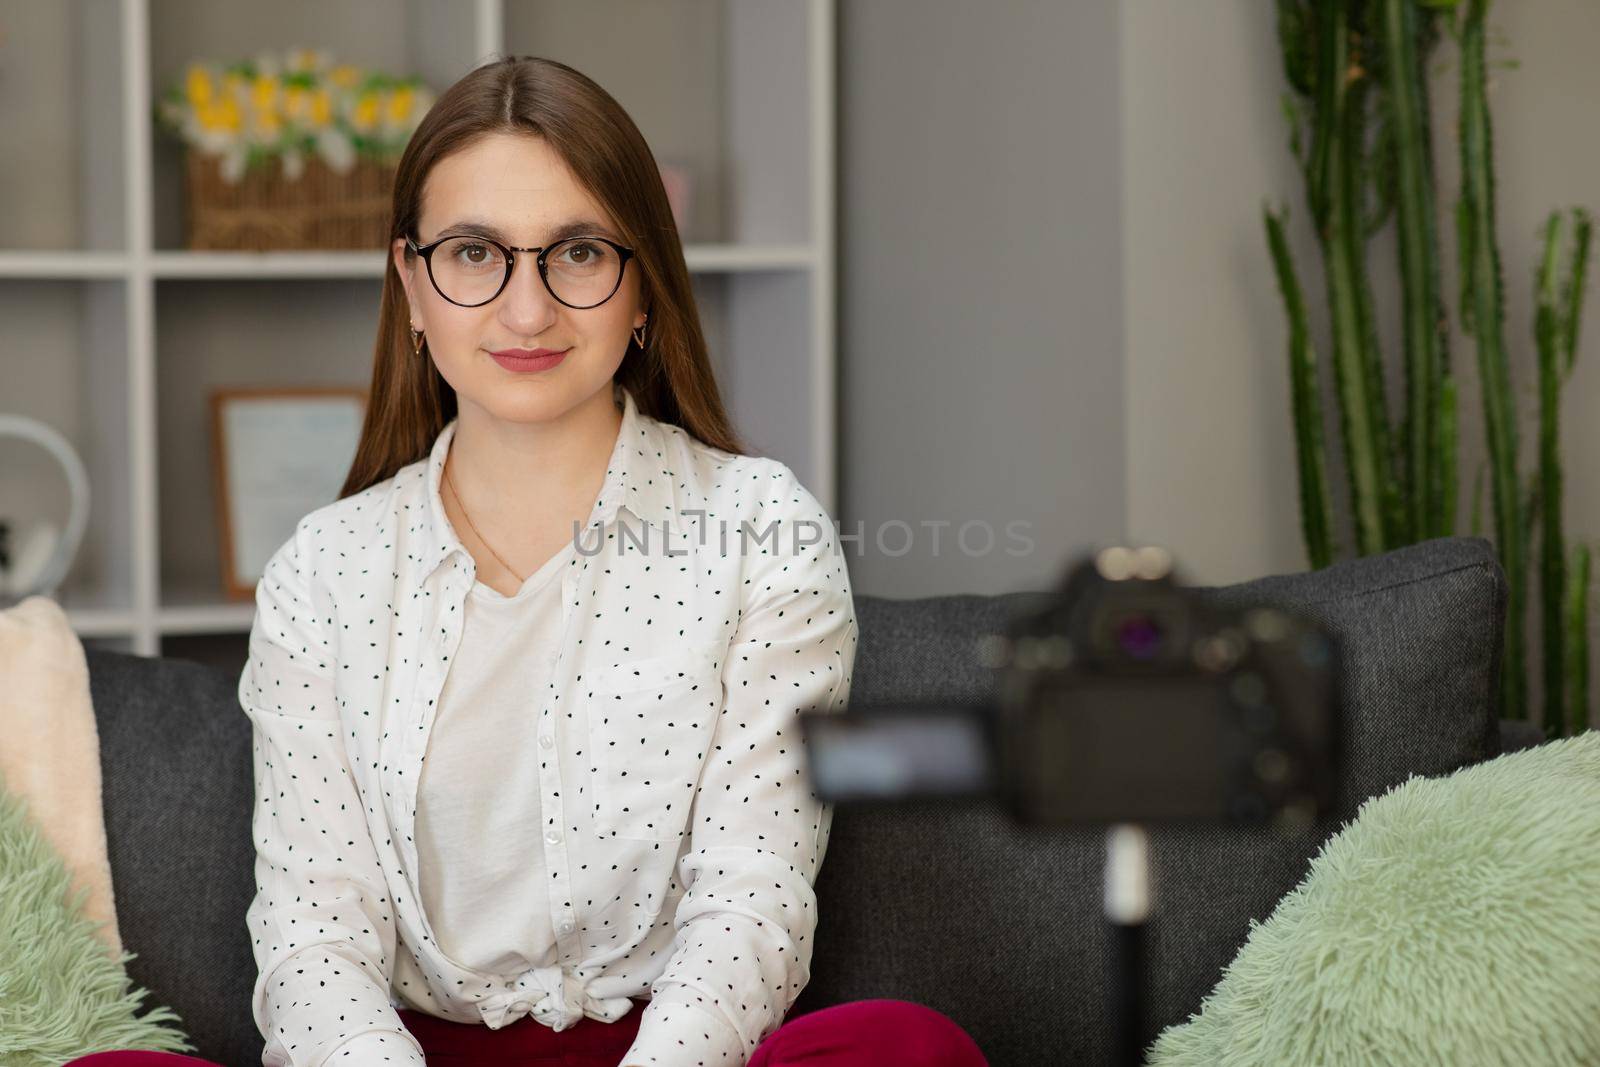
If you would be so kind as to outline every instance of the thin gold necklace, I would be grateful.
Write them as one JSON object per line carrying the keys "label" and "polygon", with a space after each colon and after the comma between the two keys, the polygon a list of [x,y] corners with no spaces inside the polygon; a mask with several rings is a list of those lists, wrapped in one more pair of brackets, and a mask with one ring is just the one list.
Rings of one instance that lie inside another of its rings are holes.
{"label": "thin gold necklace", "polygon": [[509,573],[518,579],[519,584],[526,581],[499,556],[478,530],[472,521],[459,494],[453,482],[447,461],[444,470],[446,482],[463,516],[474,534],[500,565]]}

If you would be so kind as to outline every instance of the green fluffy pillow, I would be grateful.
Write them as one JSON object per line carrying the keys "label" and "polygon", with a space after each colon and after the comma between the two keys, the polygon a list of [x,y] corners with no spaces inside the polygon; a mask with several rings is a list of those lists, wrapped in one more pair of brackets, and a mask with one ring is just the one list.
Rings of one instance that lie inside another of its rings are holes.
{"label": "green fluffy pillow", "polygon": [[180,1021],[168,1008],[158,1008],[135,1018],[147,990],[130,991],[125,965],[135,954],[124,952],[118,960],[95,934],[96,923],[81,914],[84,891],[69,899],[70,876],[63,861],[35,826],[22,800],[9,794],[0,780],[0,1063],[10,1067],[54,1067],[88,1053],[117,1049],[193,1052],[182,1031],[161,1024]]}
{"label": "green fluffy pillow", "polygon": [[1600,1063],[1600,733],[1592,732],[1504,755],[1439,778],[1414,778],[1363,804],[1357,816],[1324,844],[1305,877],[1252,932],[1197,1015],[1164,1031],[1150,1050],[1149,1067],[1284,1067],[1444,1064],[1518,1067]]}

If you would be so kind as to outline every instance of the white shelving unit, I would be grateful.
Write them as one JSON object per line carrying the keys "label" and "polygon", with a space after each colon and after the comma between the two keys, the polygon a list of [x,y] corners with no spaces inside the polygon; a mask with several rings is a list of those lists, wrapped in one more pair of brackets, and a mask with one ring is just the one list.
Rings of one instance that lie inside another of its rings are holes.
{"label": "white shelving unit", "polygon": [[[207,253],[182,248],[182,149],[153,123],[153,102],[193,59],[230,60],[295,45],[330,49],[337,60],[423,75],[437,92],[480,63],[504,53],[548,56],[583,70],[612,93],[637,121],[659,160],[693,167],[697,189],[683,239],[714,364],[737,427],[753,450],[786,461],[831,512],[835,509],[834,102],[834,0],[345,0],[334,6],[311,0],[75,0],[46,4],[0,0],[0,138],[7,172],[0,219],[0,410],[43,419],[68,436],[86,459],[94,495],[89,535],[59,597],[81,638],[151,656],[206,634],[243,641],[255,609],[222,597],[205,403],[213,386],[368,383],[386,252]],[[0,518],[54,494],[54,473],[43,455],[0,469]]]}

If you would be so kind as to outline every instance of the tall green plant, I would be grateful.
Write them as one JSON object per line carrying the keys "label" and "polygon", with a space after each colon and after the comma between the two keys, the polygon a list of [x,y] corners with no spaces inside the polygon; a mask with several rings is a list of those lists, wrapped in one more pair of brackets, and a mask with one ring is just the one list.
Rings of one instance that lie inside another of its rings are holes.
{"label": "tall green plant", "polygon": [[[1575,357],[1590,235],[1589,217],[1580,210],[1563,293],[1556,292],[1560,216],[1552,216],[1537,289],[1540,390],[1538,471],[1525,491],[1521,483],[1511,361],[1504,337],[1504,290],[1496,233],[1491,120],[1487,97],[1486,22],[1489,0],[1277,0],[1278,34],[1289,91],[1283,101],[1324,268],[1338,416],[1355,553],[1362,556],[1454,532],[1459,480],[1457,396],[1441,277],[1427,61],[1448,28],[1459,43],[1461,192],[1456,209],[1462,326],[1477,348],[1495,542],[1509,588],[1500,699],[1504,716],[1524,719],[1528,715],[1526,629],[1529,545],[1538,531],[1546,730],[1554,733],[1587,725],[1587,620],[1590,561],[1586,545],[1568,552],[1563,534],[1558,395]],[[1264,210],[1268,244],[1290,327],[1289,353],[1303,530],[1310,563],[1321,568],[1336,556],[1322,438],[1316,351],[1287,237],[1287,209]],[[1398,434],[1391,430],[1366,257],[1366,245],[1392,215],[1396,223],[1405,391]],[[1479,477],[1473,503],[1474,533],[1483,486]]]}
{"label": "tall green plant", "polygon": [[1504,342],[1504,289],[1496,235],[1491,124],[1486,91],[1485,26],[1488,0],[1466,0],[1466,13],[1460,29],[1461,92],[1459,123],[1462,187],[1458,210],[1459,253],[1464,290],[1463,326],[1476,342],[1489,459],[1495,534],[1508,584],[1507,614],[1502,681],[1503,713],[1512,718],[1526,718],[1525,609],[1527,561],[1526,524],[1519,484],[1517,426],[1508,354]]}
{"label": "tall green plant", "polygon": [[1323,251],[1328,299],[1332,314],[1333,360],[1339,398],[1347,468],[1354,507],[1358,551],[1363,554],[1382,550],[1396,540],[1393,505],[1398,496],[1390,481],[1388,420],[1383,389],[1382,364],[1372,323],[1370,291],[1366,271],[1363,212],[1366,184],[1363,166],[1369,78],[1352,56],[1350,6],[1327,0],[1316,5],[1316,92],[1318,121],[1313,125],[1315,175],[1312,209]]}
{"label": "tall green plant", "polygon": [[1540,443],[1538,478],[1541,529],[1540,554],[1545,702],[1544,725],[1547,736],[1558,736],[1564,728],[1580,729],[1587,724],[1587,599],[1589,562],[1586,546],[1577,545],[1571,569],[1578,582],[1569,585],[1567,554],[1563,529],[1563,490],[1559,446],[1559,393],[1574,364],[1592,223],[1587,213],[1577,209],[1574,213],[1576,234],[1563,297],[1557,290],[1557,263],[1564,219],[1553,212],[1546,223],[1543,255],[1537,283],[1535,333],[1539,359]]}
{"label": "tall green plant", "polygon": [[1320,569],[1333,561],[1334,549],[1331,528],[1330,506],[1320,408],[1317,393],[1317,357],[1310,335],[1305,303],[1285,234],[1284,213],[1268,210],[1264,214],[1274,265],[1290,322],[1289,358],[1291,375],[1291,391],[1296,439],[1303,536],[1313,567]]}
{"label": "tall green plant", "polygon": [[1455,470],[1455,390],[1448,364],[1447,318],[1440,293],[1440,275],[1427,81],[1422,60],[1438,40],[1434,16],[1407,0],[1381,0],[1377,31],[1382,61],[1387,143],[1393,153],[1399,263],[1402,280],[1402,316],[1407,394],[1404,461],[1406,465],[1408,537],[1422,539],[1443,535],[1452,525]]}

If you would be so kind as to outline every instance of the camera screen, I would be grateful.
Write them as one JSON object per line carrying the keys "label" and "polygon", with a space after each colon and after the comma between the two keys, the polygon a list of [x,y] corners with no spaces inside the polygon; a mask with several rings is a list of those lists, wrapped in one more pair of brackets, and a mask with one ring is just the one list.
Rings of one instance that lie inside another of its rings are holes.
{"label": "camera screen", "polygon": [[987,741],[980,722],[972,712],[958,708],[924,711],[807,717],[807,743],[814,787],[823,799],[894,798],[928,797],[980,792],[990,784]]}
{"label": "camera screen", "polygon": [[1031,731],[1032,798],[1052,817],[1068,821],[1099,821],[1216,818],[1225,815],[1237,793],[1254,744],[1238,727],[1232,705],[1222,687],[1227,679],[1123,677],[1112,679],[1077,678],[1071,686],[1048,694]]}

